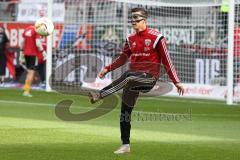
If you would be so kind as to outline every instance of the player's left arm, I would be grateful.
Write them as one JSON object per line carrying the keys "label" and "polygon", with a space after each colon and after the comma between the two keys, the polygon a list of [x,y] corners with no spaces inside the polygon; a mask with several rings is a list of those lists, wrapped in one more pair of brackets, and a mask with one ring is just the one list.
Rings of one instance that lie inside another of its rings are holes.
{"label": "player's left arm", "polygon": [[160,58],[161,59],[165,69],[170,78],[176,87],[179,94],[182,95],[184,94],[184,88],[180,81],[179,77],[178,76],[175,68],[173,64],[169,53],[167,47],[166,40],[163,36],[159,41],[156,47],[156,48],[159,52]]}

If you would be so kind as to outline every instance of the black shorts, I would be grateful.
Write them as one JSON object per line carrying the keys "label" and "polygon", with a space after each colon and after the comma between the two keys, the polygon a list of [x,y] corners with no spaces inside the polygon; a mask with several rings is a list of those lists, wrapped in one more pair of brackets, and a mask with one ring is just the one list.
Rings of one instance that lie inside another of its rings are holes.
{"label": "black shorts", "polygon": [[5,75],[6,65],[6,58],[4,53],[0,53],[0,76],[4,76]]}
{"label": "black shorts", "polygon": [[37,57],[35,56],[23,56],[25,57],[26,65],[27,69],[32,70],[36,70],[37,66]]}

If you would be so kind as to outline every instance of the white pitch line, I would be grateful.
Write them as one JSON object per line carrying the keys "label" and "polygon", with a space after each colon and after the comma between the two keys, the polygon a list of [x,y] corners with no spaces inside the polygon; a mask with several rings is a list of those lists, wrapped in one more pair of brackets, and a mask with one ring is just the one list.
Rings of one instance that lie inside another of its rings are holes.
{"label": "white pitch line", "polygon": [[[26,102],[20,101],[14,101],[4,100],[0,100],[0,103],[15,104],[33,105],[44,106],[55,107],[56,105],[57,104],[39,103]],[[220,117],[239,117],[239,115],[233,115],[219,114],[215,115],[211,114],[200,114],[192,113],[192,115],[197,116],[201,116],[205,117],[203,116]],[[150,111],[152,112],[140,111],[136,110],[132,112],[135,113],[133,112],[138,113],[144,113],[144,114],[146,113],[151,114],[149,113],[158,114],[188,114],[187,112],[185,113],[178,113],[164,112],[156,111],[158,112]],[[86,109],[93,108],[95,107],[87,107],[77,106],[72,105],[71,108],[81,108]],[[111,111],[115,112],[119,112],[121,110],[116,108]],[[150,99],[159,100],[164,100],[162,99],[154,98],[150,98]],[[167,101],[172,101],[172,99],[163,99]],[[100,108],[100,109],[107,110],[109,109]],[[189,101],[185,101],[184,103],[188,102],[189,104]],[[184,102],[180,100],[179,102]],[[140,98],[143,99],[145,98]],[[177,100],[176,102],[178,102]],[[196,102],[198,102],[197,100]]]}
{"label": "white pitch line", "polygon": [[[179,100],[166,98],[150,97],[139,97],[139,99],[152,100],[164,101],[169,102],[174,102],[187,103],[204,104],[211,104],[226,105],[226,104],[218,102],[208,102],[210,101],[206,102],[202,101],[184,100]],[[46,106],[54,106],[57,104],[43,103],[38,103],[40,102],[35,103],[29,102],[17,101],[1,100],[0,99],[0,103],[3,102],[1,103],[6,103],[23,104],[33,105]],[[71,107],[84,108],[93,108],[91,107],[85,107],[77,106],[73,106]]]}
{"label": "white pitch line", "polygon": [[[46,103],[38,103],[40,102],[34,103],[30,102],[16,101],[2,100],[0,100],[0,103],[16,104],[33,105],[44,106],[55,107],[58,102],[56,104]],[[71,108],[86,108],[84,109],[89,108],[94,108],[92,107],[86,107],[76,106],[72,105]]]}
{"label": "white pitch line", "polygon": [[55,104],[41,103],[34,103],[30,102],[16,101],[2,100],[0,100],[0,103],[17,104],[21,104],[32,105],[47,106],[54,106]]}
{"label": "white pitch line", "polygon": [[139,97],[139,99],[152,100],[165,101],[170,102],[174,102],[187,103],[202,104],[215,104],[220,105],[224,105],[228,106],[226,104],[222,102],[223,103],[219,102],[215,102],[205,101],[199,100],[201,101],[193,100],[188,99],[190,100],[184,100],[167,98],[163,97],[165,98],[153,97]]}

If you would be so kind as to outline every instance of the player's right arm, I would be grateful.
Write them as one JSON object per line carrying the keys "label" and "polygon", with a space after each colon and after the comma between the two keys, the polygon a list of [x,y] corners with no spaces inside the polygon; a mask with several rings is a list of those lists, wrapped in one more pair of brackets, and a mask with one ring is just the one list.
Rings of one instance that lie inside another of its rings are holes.
{"label": "player's right arm", "polygon": [[107,73],[116,69],[125,64],[130,56],[131,52],[131,50],[130,50],[128,42],[126,41],[123,48],[122,52],[113,62],[113,63],[107,66],[105,66],[103,70],[99,73],[98,77],[102,79],[103,78],[104,78]]}

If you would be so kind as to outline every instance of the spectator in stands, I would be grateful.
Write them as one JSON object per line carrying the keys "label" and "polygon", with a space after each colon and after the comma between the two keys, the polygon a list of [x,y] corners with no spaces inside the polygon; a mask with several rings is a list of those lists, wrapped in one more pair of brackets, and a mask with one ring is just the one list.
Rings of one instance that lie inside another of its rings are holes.
{"label": "spectator in stands", "polygon": [[4,82],[5,77],[6,63],[5,50],[7,46],[9,41],[7,35],[6,35],[4,27],[0,27],[0,83],[3,84]]}

